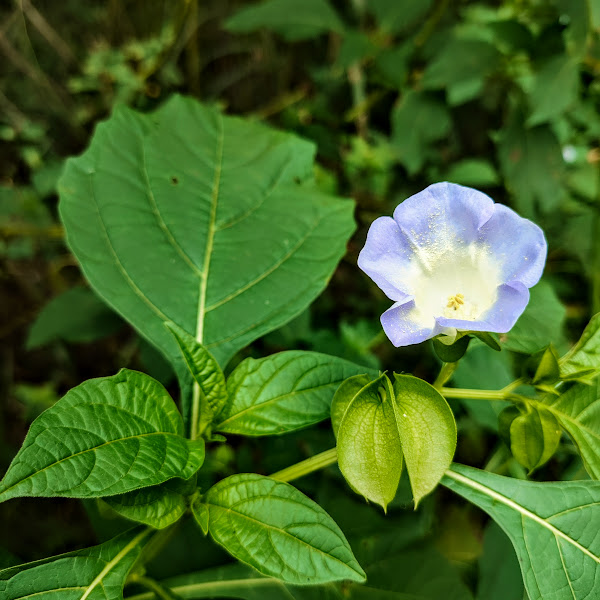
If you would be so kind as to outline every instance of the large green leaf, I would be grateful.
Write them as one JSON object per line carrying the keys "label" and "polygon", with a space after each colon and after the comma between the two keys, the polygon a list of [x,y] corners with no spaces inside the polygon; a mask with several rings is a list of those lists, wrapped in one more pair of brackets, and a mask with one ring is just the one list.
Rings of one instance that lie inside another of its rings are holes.
{"label": "large green leaf", "polygon": [[125,580],[135,561],[139,555],[152,530],[147,528],[135,528],[101,545],[26,564],[0,571],[0,592],[2,600],[22,600],[34,598],[40,600],[122,600]]}
{"label": "large green leaf", "polygon": [[396,419],[406,466],[409,476],[414,498],[416,504],[436,487],[453,458],[457,441],[457,432],[454,416],[446,401],[435,388],[421,379],[408,375],[395,375],[394,390]]}
{"label": "large green leaf", "polygon": [[203,499],[209,510],[208,528],[213,538],[239,560],[252,566],[261,572],[295,584],[314,584],[342,580],[364,581],[364,573],[354,557],[349,545],[340,529],[326,512],[318,505],[289,484],[254,474],[240,474],[226,478],[211,488]]}
{"label": "large green leaf", "polygon": [[[175,96],[148,116],[119,107],[110,119],[98,126],[88,150],[80,157],[68,160],[60,185],[60,211],[69,243],[94,289],[172,361],[182,382],[191,380],[175,340],[163,323],[172,320],[204,345],[223,364],[244,345],[298,315],[324,288],[353,230],[352,203],[320,193],[312,184],[315,146],[294,136],[272,130],[260,124],[224,115],[191,99]],[[190,406],[186,403],[183,408],[187,419]]]}
{"label": "large green leaf", "polygon": [[333,31],[340,33],[344,31],[344,26],[340,19],[327,0],[267,0],[244,8],[226,22],[226,28],[233,32],[252,32],[264,27],[280,34],[285,38],[291,41],[315,37],[326,32]]}
{"label": "large green leaf", "polygon": [[332,398],[337,388],[346,378],[372,370],[337,357],[314,352],[298,351],[286,351],[258,360],[247,358],[233,371],[227,382],[230,398],[230,402],[222,413],[219,422],[215,427],[217,431],[253,436],[279,434],[309,426],[329,417]]}
{"label": "large green leaf", "polygon": [[34,421],[21,448],[0,484],[0,501],[21,496],[56,496],[85,498],[108,496],[158,484],[174,477],[190,478],[199,468],[204,460],[204,444],[202,440],[190,441],[183,438],[183,423],[175,404],[162,385],[147,375],[123,369],[115,376],[89,380],[71,390],[52,407],[44,412]]}
{"label": "large green leaf", "polygon": [[592,478],[600,480],[600,381],[596,380],[590,385],[578,383],[569,388],[566,392],[558,396],[548,393],[540,407],[552,412],[561,425],[568,433],[579,450],[586,469]]}
{"label": "large green leaf", "polygon": [[163,529],[180,519],[188,508],[187,498],[195,491],[195,477],[188,481],[175,478],[161,484],[119,495],[102,498],[112,509],[125,518],[152,526],[157,529]]}
{"label": "large green leaf", "polygon": [[453,465],[442,481],[444,485],[461,495],[484,510],[504,529],[515,547],[530,600],[589,600],[596,595],[598,577],[600,573],[600,539],[597,534],[597,523],[600,518],[600,482],[576,481],[553,483],[536,483],[508,478],[460,465]]}
{"label": "large green leaf", "polygon": [[600,371],[600,314],[597,314],[591,319],[577,343],[560,361],[560,371],[562,377],[576,377],[578,373],[587,372],[585,377],[592,378]]}
{"label": "large green leaf", "polygon": [[[399,482],[402,468],[402,448],[394,408],[394,395],[391,384],[385,374],[377,379],[368,383],[356,393],[353,384],[356,379],[350,381],[350,385],[342,385],[335,397],[335,403],[345,405],[344,413],[336,433],[337,441],[338,464],[344,476],[353,489],[364,496],[368,500],[375,502],[387,510],[387,506],[395,497]],[[336,406],[332,412],[342,412]]]}

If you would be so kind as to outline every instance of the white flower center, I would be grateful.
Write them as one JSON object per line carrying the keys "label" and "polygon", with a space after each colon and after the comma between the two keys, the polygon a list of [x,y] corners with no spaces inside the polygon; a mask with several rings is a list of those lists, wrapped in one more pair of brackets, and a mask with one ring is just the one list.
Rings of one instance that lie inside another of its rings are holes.
{"label": "white flower center", "polygon": [[422,253],[415,262],[412,275],[412,286],[416,308],[424,318],[444,317],[469,321],[479,320],[495,303],[497,296],[497,289],[500,284],[499,269],[486,246],[478,244],[466,246],[456,245],[443,251]]}

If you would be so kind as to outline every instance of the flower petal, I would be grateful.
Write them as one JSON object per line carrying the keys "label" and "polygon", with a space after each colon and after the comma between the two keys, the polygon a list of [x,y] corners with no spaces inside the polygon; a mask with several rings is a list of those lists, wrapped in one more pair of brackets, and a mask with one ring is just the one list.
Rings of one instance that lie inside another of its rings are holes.
{"label": "flower petal", "polygon": [[497,299],[494,304],[480,320],[476,321],[464,320],[439,317],[435,319],[439,327],[452,327],[462,331],[485,331],[501,333],[507,332],[511,329],[523,312],[529,300],[529,290],[525,285],[519,282],[500,285],[497,290]]}
{"label": "flower petal", "polygon": [[410,244],[391,217],[380,217],[375,220],[370,227],[364,247],[360,253],[358,260],[358,265],[382,290],[391,300],[403,302],[409,300],[410,296],[407,288],[410,278],[408,274],[410,270],[413,251]]}
{"label": "flower petal", "polygon": [[544,268],[547,251],[547,244],[542,230],[534,223],[521,217],[511,209],[501,204],[495,204],[493,214],[489,220],[479,229],[479,242],[487,244],[489,253],[494,256],[499,265],[501,280],[507,283],[519,282],[529,288],[538,283]]}
{"label": "flower petal", "polygon": [[494,213],[494,201],[485,194],[474,189],[446,182],[431,185],[424,190],[408,198],[394,210],[394,220],[415,246],[425,249],[427,253],[435,257],[452,250],[458,245],[466,245],[478,239],[478,230]]}
{"label": "flower petal", "polygon": [[381,316],[381,323],[386,334],[392,343],[396,347],[419,343],[434,336],[438,333],[435,321],[431,316],[423,316],[415,307],[415,302],[412,300],[403,303],[399,302],[395,303],[392,307],[384,312]]}

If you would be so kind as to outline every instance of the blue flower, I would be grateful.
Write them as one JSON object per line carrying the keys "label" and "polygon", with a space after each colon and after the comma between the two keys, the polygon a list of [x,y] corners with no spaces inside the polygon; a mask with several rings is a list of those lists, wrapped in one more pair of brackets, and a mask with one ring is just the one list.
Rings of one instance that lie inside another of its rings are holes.
{"label": "blue flower", "polygon": [[382,327],[394,346],[415,344],[441,334],[454,337],[461,331],[507,332],[511,329],[529,301],[529,289],[539,281],[546,261],[547,245],[542,230],[535,224],[477,190],[450,183],[436,183],[405,200],[395,209],[393,217],[379,217],[370,227],[365,245],[359,256],[358,265],[383,291],[394,303],[381,317]]}

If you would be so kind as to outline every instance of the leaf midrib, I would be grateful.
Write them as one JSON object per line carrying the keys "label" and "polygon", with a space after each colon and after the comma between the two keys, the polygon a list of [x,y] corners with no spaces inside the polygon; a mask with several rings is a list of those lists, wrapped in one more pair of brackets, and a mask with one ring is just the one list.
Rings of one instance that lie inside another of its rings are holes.
{"label": "leaf midrib", "polygon": [[121,560],[125,556],[147,536],[152,530],[151,528],[147,528],[135,537],[114,557],[106,565],[102,570],[90,584],[83,595],[82,595],[80,600],[86,600],[97,586],[97,585],[102,583],[103,580],[108,574]]}
{"label": "leaf midrib", "polygon": [[451,469],[446,470],[445,476],[486,495],[495,500],[516,511],[522,516],[530,519],[550,531],[556,538],[560,537],[593,560],[600,565],[600,558],[595,555],[588,549],[553,525],[548,521],[498,492]]}
{"label": "leaf midrib", "polygon": [[[252,522],[269,531],[273,530],[288,537],[309,548],[337,562],[342,565],[347,569],[349,569],[361,576],[361,573],[340,559],[324,551],[293,535],[287,531],[254,518],[241,512],[211,502],[207,500],[205,503],[207,506],[216,508],[236,515],[240,518]],[[278,500],[287,500],[296,504],[300,504],[292,499],[278,498]],[[321,523],[313,523],[313,525],[325,525]],[[332,534],[337,533],[327,528]],[[302,525],[311,525],[307,523],[302,523]]]}

